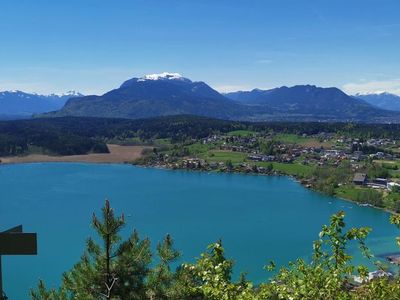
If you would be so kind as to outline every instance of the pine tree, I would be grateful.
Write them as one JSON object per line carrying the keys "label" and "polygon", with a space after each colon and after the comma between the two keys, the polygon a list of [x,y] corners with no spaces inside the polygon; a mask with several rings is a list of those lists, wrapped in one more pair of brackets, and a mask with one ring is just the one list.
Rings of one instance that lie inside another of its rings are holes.
{"label": "pine tree", "polygon": [[159,243],[157,247],[157,251],[159,262],[150,272],[148,279],[148,288],[147,295],[149,299],[175,299],[179,291],[174,290],[176,285],[177,277],[176,272],[171,271],[171,263],[175,262],[180,256],[179,252],[173,248],[173,241],[170,235],[167,235],[162,243]]}
{"label": "pine tree", "polygon": [[138,234],[135,230],[131,235],[128,240],[122,242],[120,232],[125,224],[124,216],[119,217],[115,217],[113,209],[111,207],[107,199],[105,205],[102,209],[102,218],[100,221],[94,214],[92,224],[102,242],[101,244],[96,243],[92,238],[88,238],[86,249],[80,261],[74,266],[72,270],[64,274],[62,285],[58,291],[55,290],[47,291],[43,282],[39,283],[38,291],[31,291],[32,298],[36,300],[46,300],[83,299],[87,300],[110,299],[116,300],[145,299],[146,289],[146,277],[149,271],[149,266],[151,259],[150,243],[148,239],[140,240]]}

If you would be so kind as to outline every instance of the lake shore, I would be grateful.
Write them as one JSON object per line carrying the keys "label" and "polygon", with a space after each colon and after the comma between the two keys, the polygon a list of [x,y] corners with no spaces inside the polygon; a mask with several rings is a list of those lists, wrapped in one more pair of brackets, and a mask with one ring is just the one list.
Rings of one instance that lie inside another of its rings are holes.
{"label": "lake shore", "polygon": [[[143,150],[152,147],[144,146],[124,146],[112,144],[108,144],[108,146],[110,153],[94,153],[81,155],[61,156],[53,156],[41,154],[31,154],[24,156],[0,157],[1,164],[12,164],[35,163],[58,162],[71,162],[94,163],[130,163],[134,164],[135,161],[143,157]],[[243,172],[236,172],[218,171],[224,173],[230,173],[254,175],[275,176],[285,176],[290,177],[295,180],[304,187],[310,189],[307,185],[303,184],[301,180],[294,175],[284,174],[275,171],[273,174],[262,174],[251,172],[247,173]],[[397,214],[397,213],[386,208],[369,205],[367,206],[393,214]],[[362,207],[358,202],[344,197],[334,196],[336,198],[350,202]],[[136,166],[165,169],[173,169],[166,167],[158,167],[150,164],[148,165],[139,165]],[[323,194],[319,191],[310,188],[315,192]],[[179,169],[189,171],[188,169],[181,168]],[[208,171],[196,170],[202,172],[206,172]],[[217,171],[210,171],[216,173]]]}
{"label": "lake shore", "polygon": [[205,170],[197,169],[177,168],[173,168],[166,166],[158,166],[151,164],[138,164],[140,165],[133,164],[141,167],[152,168],[170,170],[177,170],[193,172],[216,173],[222,173],[247,175],[268,176],[281,176],[288,177],[295,181],[302,186],[307,189],[325,196],[330,196],[342,200],[346,201],[361,207],[367,207],[380,210],[395,215],[399,215],[399,213],[395,211],[389,209],[385,207],[381,207],[370,204],[361,203],[345,197],[336,195],[329,195],[322,192],[310,186],[300,178],[298,176],[291,174],[287,174],[280,172],[274,171],[271,173],[264,174],[266,173],[246,172],[235,171],[219,170]]}
{"label": "lake shore", "polygon": [[143,150],[150,147],[142,146],[124,146],[112,144],[107,144],[110,153],[93,153],[81,155],[61,156],[54,156],[42,154],[31,154],[23,156],[0,157],[1,164],[10,164],[29,163],[52,162],[73,162],[96,163],[130,163],[142,157]]}

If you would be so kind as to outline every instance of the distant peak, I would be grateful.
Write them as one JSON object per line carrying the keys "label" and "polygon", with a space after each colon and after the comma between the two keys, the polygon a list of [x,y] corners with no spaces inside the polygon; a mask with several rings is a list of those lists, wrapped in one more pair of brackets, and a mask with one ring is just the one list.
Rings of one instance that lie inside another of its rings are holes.
{"label": "distant peak", "polygon": [[67,97],[80,97],[84,95],[76,91],[67,91],[69,92],[61,93],[54,93],[45,95],[41,95],[37,94],[37,95],[47,97],[60,97],[58,98]]}
{"label": "distant peak", "polygon": [[78,96],[82,95],[82,94],[74,90],[70,90],[72,91],[69,91],[65,93],[61,94],[64,96]]}
{"label": "distant peak", "polygon": [[155,80],[175,80],[190,81],[189,79],[185,78],[180,74],[178,73],[174,73],[165,72],[157,74],[152,74],[146,75],[138,79],[138,81]]}
{"label": "distant peak", "polygon": [[57,96],[61,97],[79,97],[83,96],[83,94],[78,92],[74,90],[72,90],[65,93],[63,93]]}
{"label": "distant peak", "polygon": [[65,97],[70,96],[68,97],[78,96],[82,96],[84,95],[76,91],[69,91],[65,93],[60,93],[42,94],[34,92],[26,92],[18,90],[6,90],[8,91],[4,91],[0,92],[1,95],[12,94],[32,96],[49,97]]}
{"label": "distant peak", "polygon": [[388,94],[387,92],[383,91],[368,91],[366,92],[359,92],[354,95],[358,96],[371,95],[375,95]]}
{"label": "distant peak", "polygon": [[[295,85],[291,87],[288,88],[293,88],[308,89],[315,89],[320,88],[315,85],[309,84],[298,84],[300,85]],[[286,86],[283,86],[283,88],[286,88]]]}
{"label": "distant peak", "polygon": [[22,91],[18,90],[4,90],[6,91],[1,91],[0,93],[3,94],[10,93],[14,94],[19,93],[24,93]]}

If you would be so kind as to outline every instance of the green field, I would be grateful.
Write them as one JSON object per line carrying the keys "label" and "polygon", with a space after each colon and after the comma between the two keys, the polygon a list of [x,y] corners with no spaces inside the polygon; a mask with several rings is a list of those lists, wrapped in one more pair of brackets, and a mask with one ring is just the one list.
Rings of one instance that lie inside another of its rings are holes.
{"label": "green field", "polygon": [[335,194],[339,197],[355,201],[361,201],[362,203],[362,199],[363,193],[368,193],[376,195],[382,195],[382,191],[376,190],[370,188],[362,187],[351,185],[346,185],[344,186],[339,187],[335,190]]}
{"label": "green field", "polygon": [[377,164],[389,169],[393,169],[394,167],[398,167],[396,168],[400,169],[400,160],[373,160],[373,163]]}
{"label": "green field", "polygon": [[235,130],[237,131],[232,131],[227,133],[228,136],[239,136],[243,137],[254,136],[256,135],[256,132],[247,130]]}
{"label": "green field", "polygon": [[305,165],[298,163],[260,162],[251,162],[247,160],[248,154],[239,152],[226,151],[214,150],[209,150],[207,145],[197,144],[192,144],[190,150],[197,153],[199,157],[204,159],[210,162],[225,162],[230,161],[235,164],[246,162],[262,167],[266,167],[271,164],[272,164],[274,170],[288,175],[293,175],[302,177],[311,175],[314,170],[314,166]]}
{"label": "green field", "polygon": [[233,163],[241,163],[246,160],[247,156],[247,154],[239,152],[223,151],[210,151],[208,152],[203,154],[201,157],[211,162],[226,162],[230,160]]}
{"label": "green field", "polygon": [[293,134],[276,134],[275,139],[283,143],[290,144],[294,144],[312,147],[319,147],[323,146],[325,148],[331,148],[333,145],[333,143],[329,141],[325,142],[320,142],[317,138],[313,137],[304,137],[299,135]]}
{"label": "green field", "polygon": [[336,189],[335,192],[337,196],[342,198],[349,199],[355,201],[356,201],[359,194],[361,190],[366,190],[366,188],[361,188],[349,185],[345,185],[347,186],[342,186]]}
{"label": "green field", "polygon": [[295,175],[303,177],[303,176],[307,176],[311,175],[314,170],[314,167],[297,163],[293,163],[265,162],[257,162],[256,164],[257,166],[266,167],[271,164],[272,164],[273,168],[273,170],[289,175]]}
{"label": "green field", "polygon": [[207,153],[213,146],[209,144],[195,143],[188,146],[185,146],[188,148],[190,155],[201,155]]}
{"label": "green field", "polygon": [[171,140],[169,139],[155,139],[154,142],[155,145],[171,145]]}
{"label": "green field", "polygon": [[394,160],[374,160],[373,163],[380,166],[385,168],[388,170],[390,179],[391,178],[400,178],[400,161],[398,160],[392,161]]}
{"label": "green field", "polygon": [[279,134],[275,136],[276,139],[282,142],[286,143],[301,144],[306,143],[315,139],[312,138],[304,137],[298,135],[292,134]]}

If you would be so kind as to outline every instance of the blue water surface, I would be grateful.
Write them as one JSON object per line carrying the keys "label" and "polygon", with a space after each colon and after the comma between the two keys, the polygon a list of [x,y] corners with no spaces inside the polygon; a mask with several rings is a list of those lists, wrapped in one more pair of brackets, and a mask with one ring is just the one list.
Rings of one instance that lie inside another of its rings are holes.
{"label": "blue water surface", "polygon": [[168,233],[172,235],[183,255],[181,262],[194,260],[209,244],[221,238],[229,256],[236,261],[236,273],[247,272],[250,279],[260,282],[266,280],[269,275],[262,267],[273,259],[279,267],[299,257],[308,258],[312,251],[312,241],[316,239],[322,225],[328,223],[330,215],[344,209],[349,226],[369,226],[374,229],[367,242],[375,253],[392,252],[397,250],[395,243],[396,229],[388,223],[389,213],[371,208],[358,206],[352,203],[329,197],[307,190],[290,178],[225,174],[211,174],[196,172],[162,170],[136,167],[128,165],[61,163],[35,163],[37,164],[0,165],[0,229],[5,229],[23,223],[25,232],[38,232],[38,256],[11,256],[3,257],[4,288],[10,299],[27,300],[29,289],[36,286],[39,279],[44,279],[48,286],[58,286],[62,273],[72,267],[82,255],[86,239],[95,233],[90,226],[92,212],[99,214],[105,198],[109,198],[117,214],[124,212],[128,225],[125,230],[125,236],[135,227],[142,237],[149,237],[154,245]]}

